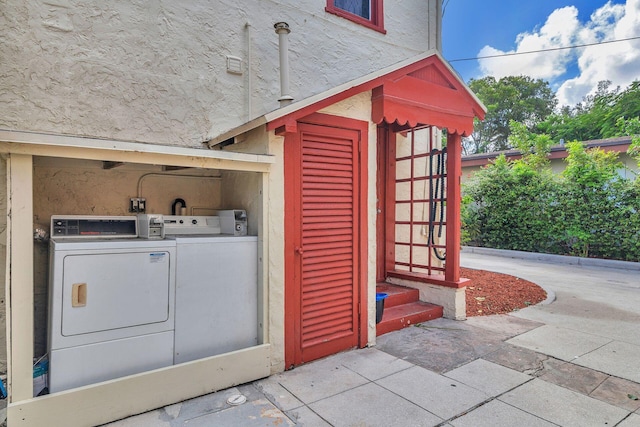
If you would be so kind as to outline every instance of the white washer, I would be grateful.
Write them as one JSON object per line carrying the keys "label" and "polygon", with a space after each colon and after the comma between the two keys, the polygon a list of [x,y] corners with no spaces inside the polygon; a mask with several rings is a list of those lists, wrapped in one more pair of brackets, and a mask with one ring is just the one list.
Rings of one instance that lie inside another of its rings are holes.
{"label": "white washer", "polygon": [[254,346],[258,344],[258,285],[257,281],[258,259],[257,236],[234,236],[224,235],[210,236],[178,235],[172,236],[166,235],[166,239],[174,239],[177,245],[176,290],[175,363],[181,363],[232,351]]}
{"label": "white washer", "polygon": [[68,238],[57,241],[54,236],[50,243],[49,348],[49,388],[51,393],[172,365],[173,361],[176,242],[163,240],[85,238],[81,239]]}

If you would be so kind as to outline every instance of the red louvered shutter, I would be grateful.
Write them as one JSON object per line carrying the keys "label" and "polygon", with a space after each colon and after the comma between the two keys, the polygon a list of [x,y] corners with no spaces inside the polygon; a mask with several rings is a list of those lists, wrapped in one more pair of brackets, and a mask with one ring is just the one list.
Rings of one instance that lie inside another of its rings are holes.
{"label": "red louvered shutter", "polygon": [[358,158],[359,135],[357,131],[305,124],[300,124],[300,170],[299,205],[300,219],[297,276],[299,282],[300,316],[298,328],[301,359],[297,363],[310,361],[358,345],[359,329],[358,305],[359,301],[358,260],[359,243],[357,219],[359,215]]}

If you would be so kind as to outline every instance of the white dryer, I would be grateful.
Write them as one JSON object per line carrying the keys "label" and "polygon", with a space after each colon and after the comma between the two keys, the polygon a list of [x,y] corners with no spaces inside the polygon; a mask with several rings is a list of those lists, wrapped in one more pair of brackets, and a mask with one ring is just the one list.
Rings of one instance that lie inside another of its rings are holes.
{"label": "white dryer", "polygon": [[[95,229],[83,235],[67,228],[75,226],[83,219],[64,219],[65,225],[54,226],[52,220],[52,238],[50,243],[49,348],[49,388],[51,393],[172,365],[173,361],[176,241],[117,238],[118,234],[112,234],[110,239],[94,222],[90,225]],[[106,220],[104,227],[114,229]]]}

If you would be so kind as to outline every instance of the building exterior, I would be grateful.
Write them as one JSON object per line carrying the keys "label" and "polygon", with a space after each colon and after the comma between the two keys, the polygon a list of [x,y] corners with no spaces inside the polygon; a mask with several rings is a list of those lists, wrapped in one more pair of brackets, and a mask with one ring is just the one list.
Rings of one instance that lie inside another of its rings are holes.
{"label": "building exterior", "polygon": [[[364,10],[341,0],[309,1],[161,2],[109,2],[65,0],[46,2],[8,0],[3,6],[0,75],[0,146],[5,193],[1,197],[6,229],[2,243],[7,331],[8,425],[96,425],[265,376],[341,350],[375,344],[375,287],[380,280],[420,288],[421,298],[443,306],[446,317],[464,318],[464,281],[459,275],[460,140],[472,130],[474,118],[484,117],[484,108],[440,56],[441,2],[410,0],[397,5],[374,0]],[[191,215],[205,215],[218,209],[244,209],[248,215],[248,234],[258,237],[257,274],[258,345],[34,398],[33,359],[46,355],[49,320],[48,244],[34,238],[34,230],[48,229],[51,215],[130,215],[130,198],[146,199],[146,212],[169,215],[176,200],[184,200]],[[441,147],[441,129],[446,128],[446,151]]]}
{"label": "building exterior", "polygon": [[[631,179],[636,178],[638,171],[638,167],[637,163],[627,152],[631,143],[631,137],[617,137],[600,140],[584,141],[583,143],[587,149],[597,147],[607,151],[611,151],[619,153],[619,159],[623,166],[619,171],[620,177]],[[466,181],[477,171],[484,166],[489,165],[499,154],[504,154],[507,159],[513,160],[521,158],[521,153],[517,150],[511,150],[503,152],[482,153],[465,156],[462,159],[462,182]],[[557,174],[561,173],[565,168],[565,164],[564,160],[569,155],[564,144],[559,144],[552,146],[548,157],[552,171]]]}

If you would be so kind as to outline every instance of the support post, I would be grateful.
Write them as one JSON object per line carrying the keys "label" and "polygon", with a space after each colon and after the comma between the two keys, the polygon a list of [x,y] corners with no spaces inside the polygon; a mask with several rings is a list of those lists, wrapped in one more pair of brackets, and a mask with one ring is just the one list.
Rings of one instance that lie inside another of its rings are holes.
{"label": "support post", "polygon": [[446,220],[446,251],[445,274],[445,280],[449,282],[458,282],[460,278],[461,224],[461,148],[461,136],[456,133],[452,134],[448,133],[447,138],[447,197]]}
{"label": "support post", "polygon": [[8,371],[9,399],[10,403],[33,398],[33,379],[32,360],[34,353],[33,337],[34,333],[33,252],[33,212],[32,155],[10,154],[7,160],[8,199],[7,208],[7,227],[8,235],[6,296],[7,308]]}

